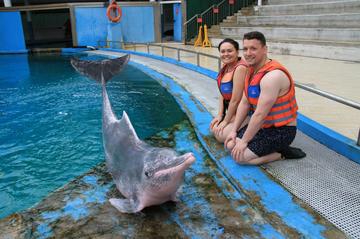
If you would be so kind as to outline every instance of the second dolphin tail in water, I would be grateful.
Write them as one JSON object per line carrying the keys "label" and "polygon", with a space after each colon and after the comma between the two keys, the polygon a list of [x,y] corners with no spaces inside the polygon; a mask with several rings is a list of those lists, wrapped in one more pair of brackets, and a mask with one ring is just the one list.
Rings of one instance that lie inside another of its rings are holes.
{"label": "second dolphin tail in water", "polygon": [[100,61],[95,61],[81,60],[77,58],[71,58],[71,65],[80,73],[101,83],[102,83],[102,76],[105,84],[115,75],[121,71],[129,60],[130,56],[128,54],[121,57],[113,59],[107,59]]}

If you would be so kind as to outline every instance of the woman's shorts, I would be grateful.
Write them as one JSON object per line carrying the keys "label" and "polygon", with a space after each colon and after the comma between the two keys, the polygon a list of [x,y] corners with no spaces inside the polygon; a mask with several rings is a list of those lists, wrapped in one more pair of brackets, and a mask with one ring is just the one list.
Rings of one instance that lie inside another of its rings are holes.
{"label": "woman's shorts", "polygon": [[[264,128],[260,129],[250,142],[248,144],[248,148],[259,157],[267,155],[274,152],[278,152],[282,150],[291,144],[294,139],[296,135],[296,130],[297,130],[296,126],[284,126],[280,127],[276,127]],[[237,137],[242,138],[246,130],[247,125],[238,131]]]}

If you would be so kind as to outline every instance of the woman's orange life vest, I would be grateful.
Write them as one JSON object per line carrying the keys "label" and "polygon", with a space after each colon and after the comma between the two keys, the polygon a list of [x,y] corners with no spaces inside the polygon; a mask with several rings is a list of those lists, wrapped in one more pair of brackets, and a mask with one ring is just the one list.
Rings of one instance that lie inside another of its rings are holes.
{"label": "woman's orange life vest", "polygon": [[232,71],[227,71],[228,66],[226,65],[223,66],[219,73],[217,77],[217,82],[219,90],[224,100],[230,101],[232,96],[233,80],[233,76],[235,71],[238,66],[242,65],[246,67],[248,67],[247,63],[242,59],[240,58],[236,64],[231,70]]}
{"label": "woman's orange life vest", "polygon": [[294,82],[290,74],[285,67],[275,60],[272,60],[266,64],[262,67],[255,73],[253,68],[249,68],[249,71],[245,79],[245,94],[250,105],[250,110],[249,114],[250,116],[255,112],[260,94],[260,83],[265,74],[271,71],[276,70],[280,70],[284,72],[287,76],[290,81],[290,89],[285,95],[279,96],[266,117],[264,122],[262,128],[276,127],[280,127],[286,125],[291,122],[296,120],[297,116],[297,112],[298,108],[295,97],[295,89]]}

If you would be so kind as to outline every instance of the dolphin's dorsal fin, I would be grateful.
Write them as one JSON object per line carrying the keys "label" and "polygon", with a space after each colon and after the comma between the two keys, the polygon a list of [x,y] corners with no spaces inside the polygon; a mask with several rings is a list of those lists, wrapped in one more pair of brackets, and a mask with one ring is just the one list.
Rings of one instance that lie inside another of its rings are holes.
{"label": "dolphin's dorsal fin", "polygon": [[113,59],[107,59],[100,61],[95,61],[81,60],[77,58],[72,58],[71,61],[72,66],[80,73],[103,84],[102,79],[106,82],[110,80],[111,78],[122,70],[129,60],[130,56],[128,54],[121,57]]}
{"label": "dolphin's dorsal fin", "polygon": [[124,111],[123,110],[123,114],[121,119],[119,120],[121,129],[124,132],[128,131],[129,133],[129,137],[133,137],[133,138],[136,142],[140,140],[137,135],[135,130],[126,112]]}

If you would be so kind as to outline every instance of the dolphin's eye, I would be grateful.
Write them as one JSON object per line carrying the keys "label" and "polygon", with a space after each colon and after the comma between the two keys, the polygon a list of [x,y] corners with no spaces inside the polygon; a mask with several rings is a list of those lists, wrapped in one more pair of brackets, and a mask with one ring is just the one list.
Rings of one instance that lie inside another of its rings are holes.
{"label": "dolphin's eye", "polygon": [[146,171],[145,173],[146,177],[152,177],[153,175],[153,173],[149,171]]}

